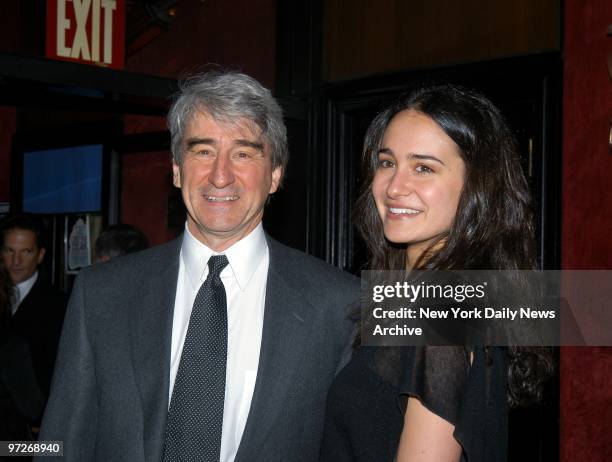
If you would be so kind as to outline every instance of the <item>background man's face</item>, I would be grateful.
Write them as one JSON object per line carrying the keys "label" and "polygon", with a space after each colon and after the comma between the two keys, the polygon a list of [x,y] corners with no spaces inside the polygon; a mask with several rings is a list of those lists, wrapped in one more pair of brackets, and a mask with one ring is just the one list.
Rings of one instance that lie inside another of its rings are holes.
{"label": "background man's face", "polygon": [[182,194],[188,213],[188,229],[195,237],[212,249],[222,251],[247,235],[261,222],[264,208],[268,195],[276,191],[282,175],[281,168],[272,169],[270,147],[262,136],[258,127],[246,120],[239,120],[232,124],[218,123],[207,113],[197,112],[185,130],[182,147],[183,151],[182,165],[173,164],[173,181],[175,186],[182,189]]}
{"label": "background man's face", "polygon": [[39,265],[42,261],[45,253],[45,248],[39,249],[36,242],[36,236],[33,231],[21,229],[13,229],[6,232],[4,242],[2,248],[2,256],[6,267],[14,285],[26,280],[33,275]]}

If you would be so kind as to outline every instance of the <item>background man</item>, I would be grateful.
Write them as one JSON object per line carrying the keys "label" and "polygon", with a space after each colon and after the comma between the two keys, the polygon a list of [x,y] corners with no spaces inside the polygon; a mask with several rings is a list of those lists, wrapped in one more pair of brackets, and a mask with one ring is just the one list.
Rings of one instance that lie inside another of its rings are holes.
{"label": "background man", "polygon": [[134,226],[129,224],[119,224],[109,226],[100,233],[95,243],[95,262],[103,262],[115,257],[143,250],[148,247],[148,241],[142,232]]}
{"label": "background man", "polygon": [[31,351],[34,369],[41,389],[48,395],[66,304],[66,298],[64,294],[52,288],[38,270],[45,256],[45,246],[43,236],[43,226],[39,219],[31,215],[19,215],[7,219],[0,226],[0,234],[2,242],[2,256],[6,268],[14,285],[10,325],[12,331],[27,341]]}
{"label": "background man", "polygon": [[188,213],[184,235],[172,243],[85,269],[75,283],[62,339],[52,394],[44,419],[41,440],[63,440],[65,460],[188,461],[312,461],[318,458],[327,390],[347,349],[351,328],[346,307],[358,297],[358,286],[353,278],[328,265],[278,243],[264,233],[261,223],[267,198],[279,188],[287,162],[287,140],[281,110],[269,91],[247,75],[232,73],[210,73],[194,77],[184,85],[168,116],[172,140],[174,186],[180,188]]}

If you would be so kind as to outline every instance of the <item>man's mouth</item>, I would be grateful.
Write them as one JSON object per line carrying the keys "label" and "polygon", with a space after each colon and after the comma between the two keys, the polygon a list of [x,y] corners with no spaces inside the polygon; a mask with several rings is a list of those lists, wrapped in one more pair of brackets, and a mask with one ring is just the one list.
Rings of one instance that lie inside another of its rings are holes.
{"label": "man's mouth", "polygon": [[419,210],[408,208],[401,208],[389,207],[389,212],[396,215],[400,215],[404,214],[411,215],[415,215],[422,212]]}
{"label": "man's mouth", "polygon": [[210,202],[229,202],[234,201],[239,199],[239,196],[205,196],[205,199]]}

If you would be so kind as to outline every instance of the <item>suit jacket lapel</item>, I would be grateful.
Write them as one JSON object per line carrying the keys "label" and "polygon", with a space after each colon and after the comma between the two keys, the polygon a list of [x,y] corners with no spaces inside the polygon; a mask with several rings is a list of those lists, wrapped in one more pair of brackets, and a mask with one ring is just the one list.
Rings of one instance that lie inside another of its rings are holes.
{"label": "suit jacket lapel", "polygon": [[151,261],[151,267],[144,270],[143,285],[139,290],[139,298],[130,309],[130,329],[133,364],[143,410],[143,432],[145,460],[150,461],[161,460],[166,419],[167,415],[172,326],[173,314],[179,265],[179,258],[182,239],[179,238],[166,246],[156,261]]}
{"label": "suit jacket lapel", "polygon": [[39,293],[42,286],[41,276],[39,272],[38,279],[31,288],[31,289],[21,302],[16,312],[12,317],[13,322],[25,322],[38,321],[36,310],[44,312],[41,308],[35,301],[39,298]]}
{"label": "suit jacket lapel", "polygon": [[308,300],[302,292],[299,281],[294,280],[296,274],[286,264],[287,259],[281,247],[268,237],[270,261],[266,291],[266,297],[261,348],[256,382],[248,418],[235,461],[248,461],[255,458],[255,454],[268,433],[272,430],[275,417],[284,407],[285,398],[293,382],[292,378],[300,363],[311,327],[308,311],[310,306]]}

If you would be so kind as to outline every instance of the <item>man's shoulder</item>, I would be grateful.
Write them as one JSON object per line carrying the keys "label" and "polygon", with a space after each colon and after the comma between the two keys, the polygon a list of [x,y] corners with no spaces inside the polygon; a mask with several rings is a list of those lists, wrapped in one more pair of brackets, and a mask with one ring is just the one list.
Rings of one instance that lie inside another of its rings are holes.
{"label": "man's shoulder", "polygon": [[268,238],[268,245],[270,253],[270,264],[273,269],[285,274],[298,273],[301,279],[309,279],[319,283],[323,282],[326,284],[340,284],[348,286],[356,286],[360,283],[355,276],[336,267],[320,259],[307,254],[299,250],[287,246],[269,237]]}
{"label": "man's shoulder", "polygon": [[182,238],[179,238],[164,244],[149,248],[145,250],[116,257],[106,262],[91,265],[85,268],[81,272],[83,278],[98,280],[103,279],[120,279],[142,273],[154,272],[167,265],[178,264]]}

